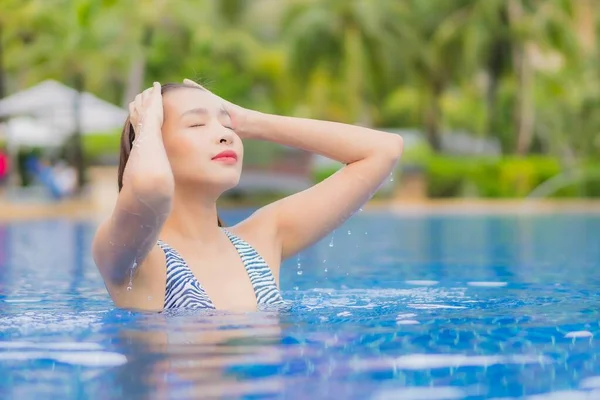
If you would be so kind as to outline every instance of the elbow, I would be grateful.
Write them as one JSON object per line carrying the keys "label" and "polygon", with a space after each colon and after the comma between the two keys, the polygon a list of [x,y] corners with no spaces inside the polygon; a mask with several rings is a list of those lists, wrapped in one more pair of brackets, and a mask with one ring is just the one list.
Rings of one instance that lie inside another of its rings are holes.
{"label": "elbow", "polygon": [[403,138],[399,135],[395,135],[392,139],[392,144],[391,142],[390,148],[392,155],[396,160],[397,161],[399,161],[403,153],[404,147],[404,142]]}
{"label": "elbow", "polygon": [[402,156],[404,147],[403,138],[399,135],[394,134],[390,134],[389,139],[383,145],[380,152],[380,157],[382,157],[394,164],[398,163]]}

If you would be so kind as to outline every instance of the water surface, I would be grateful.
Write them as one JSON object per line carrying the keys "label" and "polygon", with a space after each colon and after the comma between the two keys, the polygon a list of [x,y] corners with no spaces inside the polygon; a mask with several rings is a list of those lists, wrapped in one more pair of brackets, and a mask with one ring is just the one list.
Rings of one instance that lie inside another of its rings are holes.
{"label": "water surface", "polygon": [[[600,398],[600,365],[597,340],[600,279],[600,215],[396,217],[390,214],[364,211],[355,216],[336,232],[283,265],[281,279],[282,294],[293,305],[290,311],[259,312],[240,315],[217,312],[189,312],[174,314],[134,313],[114,308],[90,257],[90,245],[95,223],[55,220],[0,225],[0,398],[117,399],[214,398],[281,399],[487,399],[491,398],[576,399]],[[227,223],[237,222],[251,211],[242,210],[223,214]]]}

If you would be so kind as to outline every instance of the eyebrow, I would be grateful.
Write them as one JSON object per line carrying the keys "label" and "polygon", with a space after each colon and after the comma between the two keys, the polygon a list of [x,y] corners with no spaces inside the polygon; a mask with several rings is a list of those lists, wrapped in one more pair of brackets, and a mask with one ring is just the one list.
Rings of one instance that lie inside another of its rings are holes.
{"label": "eyebrow", "polygon": [[[192,114],[203,115],[207,115],[209,111],[205,108],[200,107],[202,108],[195,108],[188,110],[181,114],[181,118],[182,118],[187,115]],[[219,115],[224,115],[228,117],[230,117],[230,115],[224,107],[221,107],[219,111]]]}

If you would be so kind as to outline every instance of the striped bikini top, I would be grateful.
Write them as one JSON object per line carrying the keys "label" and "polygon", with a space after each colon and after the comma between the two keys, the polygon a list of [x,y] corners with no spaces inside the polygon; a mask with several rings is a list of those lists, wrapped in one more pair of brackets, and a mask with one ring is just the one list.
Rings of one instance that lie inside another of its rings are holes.
{"label": "striped bikini top", "polygon": [[[164,310],[177,309],[216,309],[214,305],[204,289],[198,281],[185,261],[177,251],[159,239],[158,244],[164,252],[166,257],[166,287],[164,305]],[[273,305],[284,303],[270,268],[265,261],[252,246],[227,230],[223,229],[237,251],[248,274],[256,296],[258,306]]]}

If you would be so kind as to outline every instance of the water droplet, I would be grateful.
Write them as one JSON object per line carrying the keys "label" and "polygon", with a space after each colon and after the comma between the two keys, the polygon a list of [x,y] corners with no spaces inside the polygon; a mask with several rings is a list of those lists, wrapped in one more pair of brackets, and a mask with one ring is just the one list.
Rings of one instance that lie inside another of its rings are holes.
{"label": "water droplet", "polygon": [[137,263],[138,262],[134,261],[132,266],[130,269],[129,283],[128,284],[127,291],[131,291],[133,282],[132,282],[135,269],[137,267]]}
{"label": "water droplet", "polygon": [[298,291],[299,289],[298,285],[297,287],[296,285],[294,288],[295,291]]}
{"label": "water droplet", "polygon": [[297,273],[297,275],[302,275],[303,273],[303,271],[302,270],[298,270]]}
{"label": "water droplet", "polygon": [[369,233],[366,232],[363,234],[367,235]]}
{"label": "water droplet", "polygon": [[325,268],[324,271],[326,274],[328,272],[328,268]]}
{"label": "water droplet", "polygon": [[348,235],[351,235],[351,230],[348,230]]}
{"label": "water droplet", "polygon": [[148,296],[147,300],[150,301],[152,300],[152,296]]}
{"label": "water droplet", "polygon": [[333,247],[334,246],[334,242],[335,230],[332,234],[331,240],[329,244],[329,247]]}
{"label": "water droplet", "polygon": [[360,209],[359,207],[359,212],[362,212],[363,210],[362,206]]}
{"label": "water droplet", "polygon": [[323,263],[326,263],[327,260],[325,259],[324,258]]}

